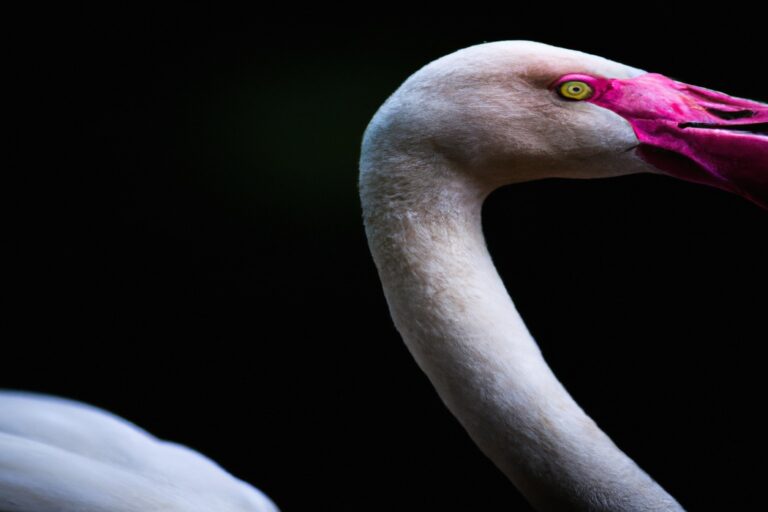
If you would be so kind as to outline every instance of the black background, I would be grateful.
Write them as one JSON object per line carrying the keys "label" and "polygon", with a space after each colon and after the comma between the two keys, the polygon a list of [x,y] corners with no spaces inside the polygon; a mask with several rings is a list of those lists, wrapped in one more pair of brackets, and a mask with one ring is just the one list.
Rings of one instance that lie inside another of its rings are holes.
{"label": "black background", "polygon": [[[4,343],[0,386],[69,396],[112,410],[160,436],[194,447],[269,494],[284,510],[529,510],[521,497],[469,441],[416,366],[392,326],[363,234],[356,185],[360,137],[375,109],[410,74],[434,58],[475,43],[505,39],[531,39],[593,53],[702,86],[765,101],[764,42],[747,8],[730,2],[726,12],[640,5],[625,14],[592,4],[548,5],[536,10],[451,11],[446,5],[425,16],[384,3],[353,9],[230,8],[188,4],[157,8],[80,6],[58,13],[37,13],[10,46],[20,66],[11,73],[22,87],[5,101],[14,112],[10,142],[19,164],[8,169]],[[557,374],[579,402],[630,456],[691,510],[749,510],[761,503],[764,478],[762,356],[767,283],[766,213],[735,196],[653,175],[592,182],[543,181],[496,191],[485,207],[485,228],[491,252],[521,312]]]}

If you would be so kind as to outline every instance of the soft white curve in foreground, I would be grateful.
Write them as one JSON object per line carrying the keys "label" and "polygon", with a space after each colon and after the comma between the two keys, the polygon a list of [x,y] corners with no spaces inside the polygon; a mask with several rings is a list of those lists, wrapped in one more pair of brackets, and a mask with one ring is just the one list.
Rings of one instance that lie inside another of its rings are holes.
{"label": "soft white curve in foreground", "polygon": [[278,512],[277,507],[260,491],[232,476],[208,458],[184,446],[160,440],[125,420],[100,409],[70,400],[37,394],[5,391],[0,393],[0,511],[7,512]]}

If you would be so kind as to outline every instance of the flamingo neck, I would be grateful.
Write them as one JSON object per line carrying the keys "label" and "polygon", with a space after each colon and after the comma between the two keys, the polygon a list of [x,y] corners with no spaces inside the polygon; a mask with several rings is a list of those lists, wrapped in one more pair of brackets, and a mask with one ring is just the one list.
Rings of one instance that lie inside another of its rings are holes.
{"label": "flamingo neck", "polygon": [[579,407],[550,370],[508,294],[494,266],[482,235],[481,206],[491,188],[472,182],[450,168],[427,169],[422,161],[415,164],[400,163],[362,169],[360,186],[367,236],[394,322],[415,360],[431,381],[441,398],[479,447],[503,471],[538,510],[660,511],[682,510],[681,506],[620,450]]}

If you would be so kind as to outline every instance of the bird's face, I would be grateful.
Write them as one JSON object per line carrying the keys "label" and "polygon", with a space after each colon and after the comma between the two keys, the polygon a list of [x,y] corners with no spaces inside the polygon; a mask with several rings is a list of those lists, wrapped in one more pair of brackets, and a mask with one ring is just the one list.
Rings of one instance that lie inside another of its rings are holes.
{"label": "bird's face", "polygon": [[663,173],[682,179],[711,185],[743,195],[768,208],[768,105],[684,84],[595,56],[531,42],[504,42],[476,46],[453,54],[428,65],[408,80],[389,103],[407,130],[409,143],[417,139],[425,142],[428,151],[440,153],[466,172],[499,184],[548,177],[596,177],[645,172]]}
{"label": "bird's face", "polygon": [[563,76],[554,85],[553,89],[566,100],[588,102],[616,113],[631,125],[639,142],[637,149],[638,156],[663,172],[675,177],[720,188],[740,194],[768,209],[768,105],[731,97],[721,93],[681,83],[658,74],[648,73],[629,79],[614,79],[603,77],[573,74]]}

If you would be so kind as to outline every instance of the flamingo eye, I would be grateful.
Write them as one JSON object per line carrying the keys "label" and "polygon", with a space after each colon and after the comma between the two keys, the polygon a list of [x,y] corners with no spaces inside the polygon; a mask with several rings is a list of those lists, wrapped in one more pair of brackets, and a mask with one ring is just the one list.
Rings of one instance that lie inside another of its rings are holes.
{"label": "flamingo eye", "polygon": [[590,85],[582,81],[568,81],[561,84],[558,89],[559,95],[566,99],[578,101],[587,99],[593,95],[594,91]]}

